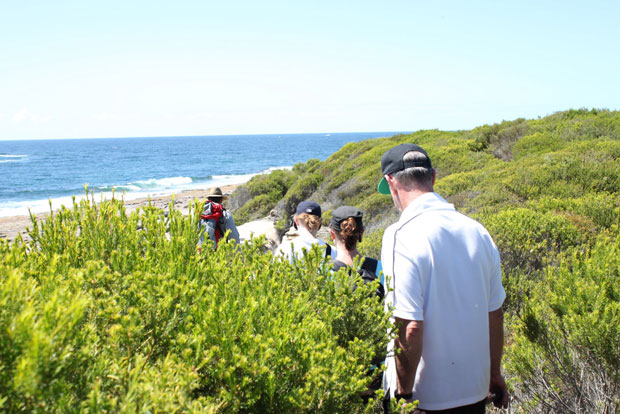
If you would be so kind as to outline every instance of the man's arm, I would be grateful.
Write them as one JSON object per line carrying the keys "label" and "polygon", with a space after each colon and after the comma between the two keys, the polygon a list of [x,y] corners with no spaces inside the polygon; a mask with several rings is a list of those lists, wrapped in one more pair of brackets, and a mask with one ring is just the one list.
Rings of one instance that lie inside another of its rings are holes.
{"label": "man's arm", "polygon": [[508,404],[508,392],[507,387],[501,372],[501,362],[503,350],[504,336],[503,317],[503,309],[500,307],[499,309],[489,312],[490,355],[491,360],[490,377],[490,392],[494,394],[501,393],[501,400],[494,402],[495,407],[507,408]]}
{"label": "man's arm", "polygon": [[399,318],[395,318],[396,324],[400,327],[398,335],[395,339],[395,348],[400,351],[395,354],[397,378],[397,392],[400,394],[408,394],[412,391],[415,379],[417,368],[422,354],[423,334],[423,321],[407,320]]}

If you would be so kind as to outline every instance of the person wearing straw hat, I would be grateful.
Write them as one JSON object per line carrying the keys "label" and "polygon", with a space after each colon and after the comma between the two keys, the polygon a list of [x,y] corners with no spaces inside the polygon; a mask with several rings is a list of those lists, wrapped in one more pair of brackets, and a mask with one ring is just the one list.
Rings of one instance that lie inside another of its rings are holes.
{"label": "person wearing straw hat", "polygon": [[232,215],[223,207],[222,203],[228,196],[222,192],[221,188],[217,187],[207,194],[207,200],[203,206],[203,210],[200,216],[199,226],[200,236],[198,243],[200,247],[204,241],[205,233],[214,244],[214,248],[216,248],[221,238],[229,231],[228,236],[228,240],[234,240],[237,244],[239,241],[239,234]]}
{"label": "person wearing straw hat", "polygon": [[383,178],[378,186],[379,193],[390,195],[401,215],[399,221],[385,229],[382,245],[382,260],[388,292],[385,307],[391,309],[398,331],[388,350],[383,384],[389,396],[407,401],[419,400],[419,412],[485,414],[485,404],[492,399],[496,407],[507,408],[508,392],[501,370],[503,342],[503,316],[502,305],[506,295],[503,287],[499,253],[487,230],[478,222],[456,211],[454,206],[433,191],[436,175],[427,152],[416,144],[401,144],[385,152],[381,160]]}

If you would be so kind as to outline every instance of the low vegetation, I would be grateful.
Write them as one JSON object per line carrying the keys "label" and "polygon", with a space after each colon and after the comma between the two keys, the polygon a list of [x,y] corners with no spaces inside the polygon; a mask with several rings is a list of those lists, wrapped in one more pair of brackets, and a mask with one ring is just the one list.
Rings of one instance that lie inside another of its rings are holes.
{"label": "low vegetation", "polygon": [[0,243],[0,411],[10,413],[86,412],[91,413],[181,412],[234,413],[277,412],[363,412],[366,408],[360,396],[371,380],[368,372],[373,356],[385,349],[389,325],[381,303],[371,295],[371,285],[358,287],[343,271],[334,275],[317,250],[295,266],[262,253],[261,240],[236,248],[235,244],[223,244],[215,251],[207,247],[197,253],[196,209],[186,218],[172,208],[166,217],[161,209],[149,208],[126,216],[123,204],[116,200],[96,204],[90,199],[60,211],[32,230],[33,243]]}
{"label": "low vegetation", "polygon": [[[0,411],[10,413],[35,412],[180,412],[236,413],[265,412],[379,412],[375,402],[364,405],[360,396],[372,379],[367,373],[373,356],[384,350],[390,327],[381,305],[369,293],[373,286],[354,287],[356,282],[343,273],[333,274],[316,252],[294,266],[263,253],[260,240],[236,248],[231,244],[196,252],[196,205],[187,217],[172,208],[168,216],[152,206],[128,215],[118,199],[97,204],[86,200],[53,214],[43,225],[34,219],[30,242],[0,243]],[[349,144],[324,161],[315,160],[253,179],[231,197],[231,208],[239,224],[275,212],[282,230],[286,227],[297,203],[305,198],[320,202],[328,219],[333,208],[347,203],[364,209],[367,230],[360,248],[364,254],[379,257],[383,230],[399,218],[390,198],[376,193],[382,152],[399,143],[414,142],[426,148],[439,172],[435,189],[460,210],[487,225],[501,253],[507,294],[505,372],[513,395],[512,412],[543,413],[617,413],[620,400],[620,113],[603,110],[571,110],[535,120],[517,119],[466,131],[446,132],[434,130]]]}
{"label": "low vegetation", "polygon": [[367,229],[361,248],[363,254],[379,257],[383,230],[399,218],[390,197],[378,194],[375,188],[381,177],[380,158],[387,149],[400,143],[411,142],[421,145],[428,151],[438,172],[437,191],[461,211],[481,221],[490,231],[501,253],[507,298],[505,305],[507,320],[506,372],[514,395],[513,409],[530,413],[615,413],[620,407],[620,294],[620,266],[617,258],[620,218],[620,112],[581,109],[560,112],[538,120],[519,119],[476,128],[470,131],[447,132],[434,130],[349,144],[323,162],[298,167],[297,182],[314,183],[313,190],[290,187],[281,202],[271,204],[286,221],[293,212],[293,202],[308,197],[322,204],[328,218],[330,210],[344,204],[355,205],[364,210]]}

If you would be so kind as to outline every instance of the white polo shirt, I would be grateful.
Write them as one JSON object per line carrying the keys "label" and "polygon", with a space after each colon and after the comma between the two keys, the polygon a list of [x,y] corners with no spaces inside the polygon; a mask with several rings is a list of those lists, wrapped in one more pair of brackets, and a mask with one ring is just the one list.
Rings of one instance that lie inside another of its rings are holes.
{"label": "white polo shirt", "polygon": [[[421,409],[439,410],[477,403],[488,394],[490,379],[490,358],[488,313],[498,309],[505,299],[498,251],[486,229],[478,222],[458,212],[437,193],[427,193],[417,198],[403,211],[399,221],[387,228],[383,236],[382,253],[383,270],[386,276],[386,285],[392,289],[386,296],[386,309],[393,307],[393,315],[401,319],[424,321],[422,356],[417,370],[413,393]],[[383,386],[396,393],[396,372],[392,349],[394,343],[390,343]]]}

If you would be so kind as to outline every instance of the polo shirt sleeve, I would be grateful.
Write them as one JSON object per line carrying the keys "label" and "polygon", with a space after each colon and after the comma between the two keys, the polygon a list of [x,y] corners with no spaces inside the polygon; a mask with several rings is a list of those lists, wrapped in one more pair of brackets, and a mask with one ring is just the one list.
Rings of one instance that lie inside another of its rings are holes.
{"label": "polo shirt sleeve", "polygon": [[390,239],[384,239],[384,243],[388,243],[385,253],[384,264],[384,273],[389,276],[389,284],[392,289],[393,299],[392,303],[393,311],[393,316],[407,320],[416,320],[420,321],[424,320],[424,299],[423,295],[424,289],[423,276],[424,272],[420,268],[420,258],[424,264],[423,258],[412,252],[420,251],[419,246],[411,246],[412,239],[402,240],[401,238],[392,236]]}
{"label": "polo shirt sleeve", "polygon": [[492,251],[492,256],[490,273],[489,294],[489,298],[488,311],[491,312],[499,309],[502,305],[506,297],[506,293],[502,284],[502,276],[500,255],[496,246],[491,239]]}

